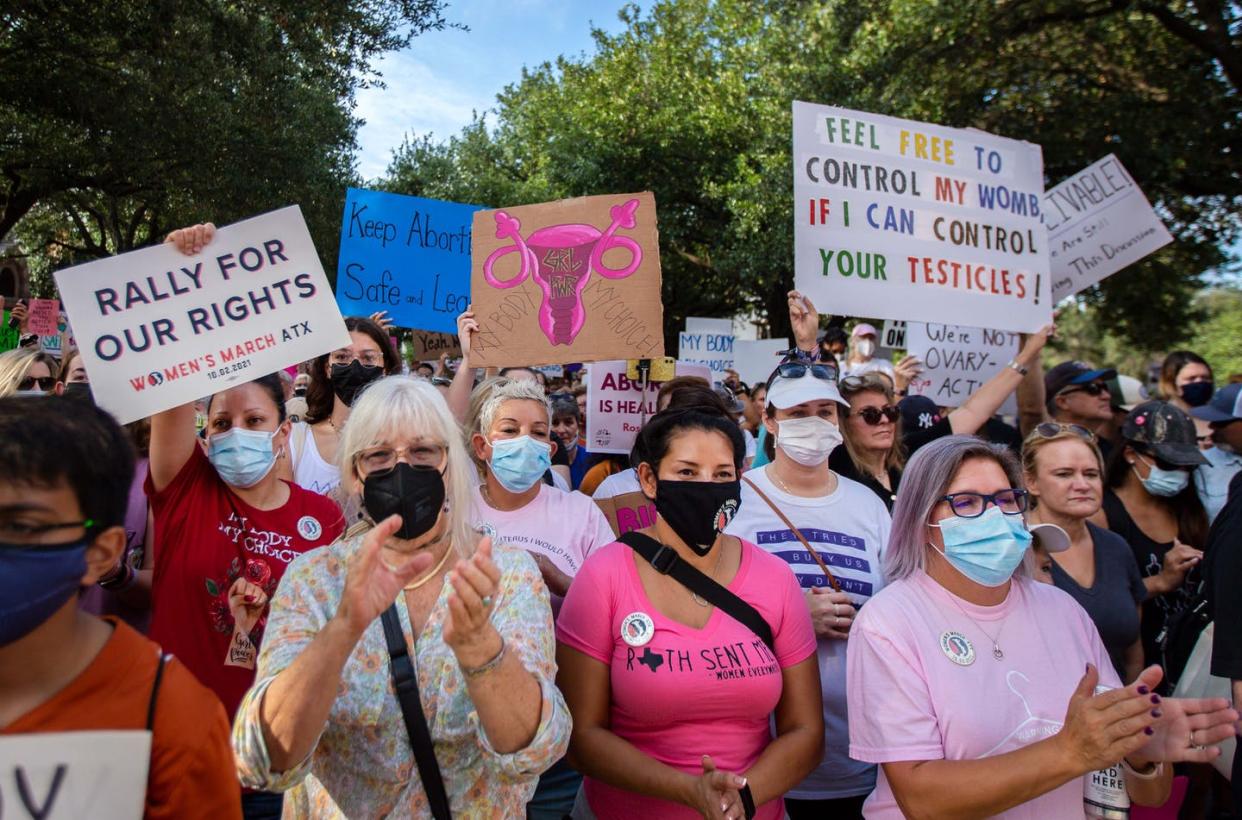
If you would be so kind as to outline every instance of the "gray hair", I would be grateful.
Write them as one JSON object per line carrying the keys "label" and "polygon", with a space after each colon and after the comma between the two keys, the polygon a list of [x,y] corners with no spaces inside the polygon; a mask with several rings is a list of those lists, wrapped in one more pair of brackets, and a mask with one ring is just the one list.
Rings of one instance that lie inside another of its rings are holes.
{"label": "gray hair", "polygon": [[[1012,487],[1023,488],[1022,473],[1016,458],[1007,447],[987,442],[974,436],[952,435],[937,439],[921,447],[909,461],[903,474],[893,511],[889,542],[884,561],[884,574],[889,583],[911,576],[925,569],[930,519],[933,510],[947,492],[963,463],[974,458],[992,461],[1003,469]],[[1015,574],[1026,576],[1029,570],[1021,564]]]}
{"label": "gray hair", "polygon": [[490,395],[482,405],[480,409],[477,429],[471,432],[479,432],[486,436],[499,416],[503,405],[508,401],[519,400],[527,400],[539,403],[545,410],[550,425],[553,412],[543,388],[535,381],[509,379],[504,382],[496,384]]}

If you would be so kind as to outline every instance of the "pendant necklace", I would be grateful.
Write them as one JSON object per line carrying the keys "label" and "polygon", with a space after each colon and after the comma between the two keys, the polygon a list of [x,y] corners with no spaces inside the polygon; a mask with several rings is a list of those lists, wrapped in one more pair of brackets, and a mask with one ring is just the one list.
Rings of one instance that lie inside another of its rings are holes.
{"label": "pendant necklace", "polygon": [[[1001,627],[994,636],[982,627],[978,621],[973,617],[958,603],[955,595],[946,589],[949,596],[955,607],[983,633],[992,642],[992,656],[998,662],[1004,660],[1004,653],[999,644],[999,638],[1006,624],[1002,622]],[[937,607],[944,614],[943,610],[933,598],[933,602]]]}

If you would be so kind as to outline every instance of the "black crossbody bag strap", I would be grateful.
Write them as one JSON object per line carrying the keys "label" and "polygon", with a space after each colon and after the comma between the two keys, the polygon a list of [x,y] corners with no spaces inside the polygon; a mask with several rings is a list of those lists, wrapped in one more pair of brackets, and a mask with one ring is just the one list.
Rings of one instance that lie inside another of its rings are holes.
{"label": "black crossbody bag strap", "polygon": [[686,562],[672,549],[645,535],[632,531],[621,536],[619,540],[634,550],[659,572],[676,580],[689,590],[718,608],[754,632],[775,655],[774,641],[770,626],[756,609],[732,592]]}
{"label": "black crossbody bag strap", "polygon": [[392,678],[423,786],[435,820],[451,820],[451,812],[440,769],[436,759],[428,726],[422,709],[415,670],[409,655],[395,604],[383,613],[381,618],[385,634]]}

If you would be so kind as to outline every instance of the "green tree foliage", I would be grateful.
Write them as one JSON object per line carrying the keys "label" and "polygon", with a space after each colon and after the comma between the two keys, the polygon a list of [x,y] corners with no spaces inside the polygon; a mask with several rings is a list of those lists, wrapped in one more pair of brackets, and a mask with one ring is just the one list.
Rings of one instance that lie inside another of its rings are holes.
{"label": "green tree foliage", "polygon": [[[724,315],[755,310],[778,336],[787,332],[784,292],[792,285],[791,100],[800,99],[965,127],[970,126],[1042,144],[1049,185],[1111,152],[1118,154],[1162,213],[1179,241],[1150,259],[1108,280],[1082,298],[1100,323],[1134,349],[1152,351],[1199,318],[1193,300],[1202,273],[1228,261],[1220,249],[1238,237],[1242,182],[1237,163],[1239,111],[1237,89],[1226,64],[1236,50],[1236,26],[1220,35],[1207,4],[988,0],[840,0],[811,4],[723,0],[661,0],[645,13],[630,5],[620,12],[626,29],[613,37],[596,31],[597,54],[588,59],[564,59],[529,70],[499,96],[494,122],[478,120],[445,144],[412,139],[396,152],[385,183],[391,190],[501,206],[566,196],[648,189],[655,193],[660,214],[666,334],[671,342],[685,315]],[[1176,20],[1204,31],[1193,37],[1177,29]]]}
{"label": "green tree foliage", "polygon": [[0,240],[14,230],[39,269],[128,250],[156,239],[173,226],[204,219],[226,222],[280,205],[301,204],[321,248],[334,252],[345,185],[351,178],[357,121],[352,114],[353,93],[361,84],[378,80],[370,67],[381,53],[406,46],[417,33],[444,26],[441,0],[352,0],[348,2],[185,0],[31,0],[0,10]]}

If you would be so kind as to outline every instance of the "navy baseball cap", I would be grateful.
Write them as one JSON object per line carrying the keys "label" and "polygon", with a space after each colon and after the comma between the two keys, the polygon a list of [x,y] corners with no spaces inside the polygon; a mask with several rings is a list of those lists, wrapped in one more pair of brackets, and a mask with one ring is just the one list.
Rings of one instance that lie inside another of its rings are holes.
{"label": "navy baseball cap", "polygon": [[1083,385],[1099,380],[1107,381],[1116,377],[1118,372],[1114,369],[1096,369],[1081,361],[1069,361],[1056,365],[1045,374],[1045,392],[1049,400],[1070,386]]}
{"label": "navy baseball cap", "polygon": [[1208,404],[1193,408],[1188,412],[1196,418],[1213,423],[1228,422],[1242,419],[1242,382],[1224,386],[1216,392]]}
{"label": "navy baseball cap", "polygon": [[902,428],[903,432],[929,429],[941,419],[939,408],[933,400],[923,395],[907,395],[897,403],[902,416]]}

